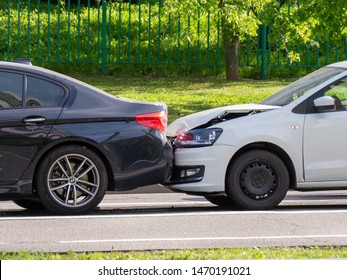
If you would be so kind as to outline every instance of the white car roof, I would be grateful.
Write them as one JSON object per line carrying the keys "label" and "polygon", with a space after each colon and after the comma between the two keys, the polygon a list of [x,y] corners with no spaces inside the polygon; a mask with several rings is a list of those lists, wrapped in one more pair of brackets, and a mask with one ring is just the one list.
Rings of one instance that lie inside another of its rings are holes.
{"label": "white car roof", "polygon": [[347,60],[345,61],[343,61],[335,63],[328,65],[326,66],[332,67],[336,67],[343,68],[347,69]]}

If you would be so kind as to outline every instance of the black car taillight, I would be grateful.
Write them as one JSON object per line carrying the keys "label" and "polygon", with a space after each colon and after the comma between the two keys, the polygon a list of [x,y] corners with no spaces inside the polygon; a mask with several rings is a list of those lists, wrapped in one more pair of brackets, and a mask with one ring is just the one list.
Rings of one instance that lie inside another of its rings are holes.
{"label": "black car taillight", "polygon": [[162,131],[165,131],[167,127],[167,113],[164,109],[163,111],[141,114],[136,116],[136,122],[140,124],[141,125]]}

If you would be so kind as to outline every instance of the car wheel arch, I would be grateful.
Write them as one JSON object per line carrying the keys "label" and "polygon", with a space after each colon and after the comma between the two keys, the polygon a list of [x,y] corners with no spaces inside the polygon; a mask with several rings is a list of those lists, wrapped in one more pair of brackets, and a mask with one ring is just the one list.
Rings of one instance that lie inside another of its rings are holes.
{"label": "car wheel arch", "polygon": [[110,161],[107,157],[99,148],[92,144],[88,142],[81,141],[75,140],[71,140],[69,141],[65,141],[57,143],[54,145],[49,146],[49,148],[45,149],[40,155],[36,162],[35,166],[33,182],[33,193],[37,192],[36,191],[36,186],[35,188],[37,174],[40,164],[41,161],[48,155],[53,151],[63,146],[69,145],[73,145],[86,147],[86,148],[91,150],[98,155],[104,164],[107,172],[108,181],[108,185],[107,190],[112,190],[114,183],[114,179],[111,164],[110,166]]}
{"label": "car wheel arch", "polygon": [[285,150],[280,147],[279,146],[272,143],[266,142],[255,142],[247,145],[239,149],[233,156],[228,165],[227,170],[228,170],[235,160],[237,158],[242,154],[249,151],[256,150],[262,150],[274,153],[275,154],[281,159],[287,168],[289,174],[290,182],[289,189],[295,189],[296,187],[297,182],[296,177],[296,171],[293,162],[290,157],[285,151]]}

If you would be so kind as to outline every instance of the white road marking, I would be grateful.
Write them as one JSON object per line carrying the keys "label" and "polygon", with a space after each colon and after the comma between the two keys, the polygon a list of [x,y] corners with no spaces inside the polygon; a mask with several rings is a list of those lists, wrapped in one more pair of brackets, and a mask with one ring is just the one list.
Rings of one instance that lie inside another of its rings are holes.
{"label": "white road marking", "polygon": [[196,201],[192,202],[190,201],[188,202],[159,202],[145,203],[141,202],[137,203],[102,203],[98,206],[100,207],[105,206],[112,206],[116,208],[118,206],[141,206],[145,207],[156,206],[165,206],[169,207],[174,206],[193,205],[202,204],[208,204],[212,206],[212,205],[210,202],[206,201]]}
{"label": "white road marking", "polygon": [[237,237],[203,237],[181,238],[160,238],[128,239],[119,239],[97,240],[77,240],[61,241],[57,241],[57,243],[67,244],[76,243],[110,243],[133,242],[160,242],[167,241],[171,242],[188,241],[217,241],[226,240],[224,241],[233,240],[248,240],[281,239],[287,239],[285,240],[292,239],[310,239],[333,238],[347,238],[347,234],[340,235],[309,235],[287,236],[251,236],[245,237],[247,236]]}
{"label": "white road marking", "polygon": [[169,217],[192,216],[206,216],[237,215],[260,215],[258,214],[267,215],[293,215],[316,214],[347,214],[347,210],[328,210],[324,209],[310,210],[294,210],[292,211],[287,209],[285,210],[278,210],[256,211],[210,211],[188,212],[173,212],[165,213],[167,212],[157,213],[129,214],[123,214],[101,215],[91,215],[69,216],[54,216],[14,217],[0,217],[0,221],[23,220],[44,220],[85,219],[114,219],[135,218],[158,217]]}

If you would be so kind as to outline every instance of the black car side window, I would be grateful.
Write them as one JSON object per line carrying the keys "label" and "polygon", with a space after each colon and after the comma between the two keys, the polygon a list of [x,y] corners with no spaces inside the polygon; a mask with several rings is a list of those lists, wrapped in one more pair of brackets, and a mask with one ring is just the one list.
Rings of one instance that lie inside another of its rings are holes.
{"label": "black car side window", "polygon": [[48,107],[59,106],[60,103],[64,96],[65,92],[63,88],[56,84],[45,80],[29,76],[27,78],[27,86],[25,104],[26,107]]}
{"label": "black car side window", "polygon": [[17,107],[22,107],[22,102],[23,82],[23,75],[14,73],[4,72],[0,72],[0,109],[12,108]]}

